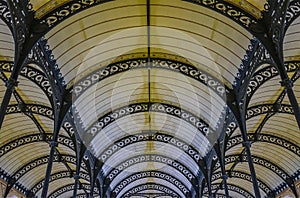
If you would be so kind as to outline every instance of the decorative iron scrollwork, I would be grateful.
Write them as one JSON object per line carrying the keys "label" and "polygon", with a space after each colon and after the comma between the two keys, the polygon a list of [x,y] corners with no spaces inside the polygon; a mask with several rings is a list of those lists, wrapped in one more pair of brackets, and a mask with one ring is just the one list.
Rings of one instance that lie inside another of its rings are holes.
{"label": "decorative iron scrollwork", "polygon": [[172,176],[162,172],[156,171],[148,171],[144,172],[136,173],[126,178],[118,184],[116,186],[113,190],[114,193],[117,194],[128,185],[133,182],[140,179],[150,177],[154,177],[159,178],[171,183],[181,190],[182,193],[186,195],[190,192],[189,191],[184,184],[176,178]]}
{"label": "decorative iron scrollwork", "polygon": [[127,168],[133,165],[140,163],[152,161],[152,162],[156,162],[165,164],[170,166],[182,173],[189,181],[193,181],[191,180],[195,179],[195,175],[192,172],[179,162],[176,161],[166,156],[156,155],[141,155],[139,156],[138,156],[128,159],[120,164],[116,166],[116,168],[110,171],[106,177],[111,181],[121,172]]}

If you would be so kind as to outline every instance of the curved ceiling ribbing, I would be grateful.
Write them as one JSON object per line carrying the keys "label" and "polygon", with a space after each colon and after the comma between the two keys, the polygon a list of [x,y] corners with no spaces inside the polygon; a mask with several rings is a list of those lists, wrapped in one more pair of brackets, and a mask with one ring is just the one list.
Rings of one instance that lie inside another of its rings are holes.
{"label": "curved ceiling ribbing", "polygon": [[[84,142],[96,157],[103,159],[106,164],[100,166],[100,177],[109,182],[108,192],[118,184],[128,179],[129,173],[158,170],[171,175],[176,174],[191,192],[197,185],[196,181],[178,167],[179,163],[196,177],[203,173],[201,163],[215,141],[210,142],[212,137],[207,135],[201,126],[206,125],[211,133],[221,132],[219,127],[224,121],[223,115],[227,106],[224,90],[231,91],[239,77],[252,35],[236,23],[238,17],[232,20],[214,11],[223,7],[218,2],[209,9],[183,1],[179,2],[154,0],[150,1],[149,23],[152,27],[147,30],[147,0],[136,0],[105,2],[97,2],[98,6],[94,6],[95,1],[85,1],[72,4],[71,1],[43,1],[31,0],[36,17],[41,19],[52,18],[47,13],[61,7],[75,9],[72,16],[63,11],[55,13],[61,14],[60,23],[45,35],[68,91],[76,92],[79,84],[86,86],[84,91],[73,98],[73,111],[69,117],[75,116],[75,126]],[[27,135],[39,134],[42,142],[34,141],[11,150],[3,156],[10,156],[2,162],[7,172],[13,175],[17,168],[49,154],[49,142],[53,128],[53,114],[45,116],[45,112],[26,112],[23,116],[20,109],[12,110],[16,107],[23,108],[23,101],[26,107],[51,109],[52,101],[51,92],[47,91],[47,86],[37,86],[41,78],[34,78],[25,72],[19,77],[20,82],[9,105],[9,110],[14,111],[5,117],[5,123],[1,129],[1,146]],[[247,131],[259,137],[259,133],[285,139],[298,146],[299,135],[293,112],[284,112],[283,108],[292,109],[280,83],[281,78],[277,75],[264,83],[253,93],[248,109]],[[257,163],[256,159],[265,159],[264,163],[272,163],[290,177],[296,174],[300,163],[299,156],[282,146],[254,139],[250,139],[252,152],[258,179],[275,191],[280,184],[288,182],[265,164]],[[148,193],[173,194],[180,197],[187,196],[165,179],[148,177],[128,184],[127,188],[119,196],[123,197],[127,190],[132,197]],[[297,43],[298,17],[287,30],[284,48],[285,61],[299,61]],[[53,169],[57,172],[67,171],[75,173],[75,155],[78,148],[66,143],[57,148],[58,156],[74,156],[72,160],[65,162],[55,161]],[[72,196],[74,178],[61,178],[50,182],[48,193],[51,197],[59,197]],[[228,178],[230,196],[254,197],[251,182],[237,177]],[[110,181],[108,178],[114,169],[122,163],[141,155],[158,156],[166,155],[171,160],[178,161],[177,165],[153,160],[144,161],[130,166],[125,166]],[[34,168],[20,178],[19,182],[27,188],[32,188],[39,183],[47,167],[43,164]],[[253,18],[260,18],[265,1],[225,1],[241,7],[241,12],[249,12]],[[1,20],[0,27],[5,26],[1,35],[5,49],[0,48],[0,60],[13,60],[13,46],[12,37],[8,39],[9,29]],[[229,175],[231,171],[241,171],[251,175],[246,161],[233,167],[232,162],[225,167]],[[140,60],[139,65],[126,70],[113,71],[113,66],[127,62],[131,63]],[[240,156],[243,150],[242,144],[238,144],[226,151],[226,156]],[[293,70],[288,74],[295,84],[294,88],[296,96],[299,100],[297,71]],[[130,106],[145,104],[148,108],[130,114]],[[140,135],[151,131],[157,133],[149,139],[134,140]],[[213,186],[213,192],[221,196],[225,192],[217,187],[222,180],[218,179]],[[110,69],[112,74],[100,79],[92,74],[104,72],[106,68]],[[60,133],[71,137],[65,141],[75,141],[73,133],[68,133],[63,128]],[[163,65],[155,67],[155,61],[168,60],[167,70]],[[90,186],[84,184],[85,191],[80,189],[77,194],[81,196],[89,192]],[[94,132],[92,127],[98,127],[94,136],[84,138],[86,132]],[[259,81],[259,72],[264,70],[265,66],[259,68],[253,78]],[[1,82],[0,98],[4,97],[4,82]],[[4,70],[4,75],[3,81],[10,77],[10,71]],[[240,134],[240,130],[236,129],[228,141]],[[31,147],[42,147],[35,155],[29,156],[35,150]],[[79,3],[84,6],[82,12],[76,13]],[[92,86],[85,85],[87,79],[94,79]],[[46,142],[42,137],[44,132],[49,134],[49,138]],[[260,189],[261,195],[268,197],[267,191]],[[149,73],[148,59],[154,65]],[[168,69],[177,64],[180,71]],[[168,112],[161,108],[174,108]],[[33,67],[39,70],[38,65],[28,65]],[[206,7],[210,2],[201,2]],[[36,195],[41,196],[41,187]],[[80,183],[90,182],[79,179]],[[162,139],[157,138],[157,134],[162,135]],[[273,104],[278,101],[284,105]],[[23,151],[26,155],[18,157]],[[28,161],[17,160],[22,157]],[[10,134],[13,129],[17,134]],[[274,108],[268,112],[266,108]],[[14,166],[6,165],[13,162]],[[150,56],[147,55],[150,46]],[[183,70],[185,65],[189,70]],[[211,80],[202,79],[203,76]],[[147,185],[140,185],[141,181]],[[254,116],[249,115],[254,112]]]}

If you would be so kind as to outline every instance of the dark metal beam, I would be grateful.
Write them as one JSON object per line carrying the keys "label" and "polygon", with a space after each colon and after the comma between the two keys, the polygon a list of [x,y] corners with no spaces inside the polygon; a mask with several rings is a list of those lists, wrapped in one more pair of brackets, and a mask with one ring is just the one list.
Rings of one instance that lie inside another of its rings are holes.
{"label": "dark metal beam", "polygon": [[[60,171],[62,172],[58,172],[51,174],[50,181],[50,183],[60,179],[67,178],[72,178],[72,175],[70,171]],[[32,192],[36,193],[41,190],[43,186],[43,181],[45,180],[41,180],[39,181],[35,184],[33,186],[31,189]],[[80,178],[81,179],[86,181],[89,182],[89,175],[83,172],[80,172],[79,176]]]}
{"label": "dark metal beam", "polygon": [[145,190],[158,190],[165,193],[174,198],[179,198],[180,196],[172,189],[166,186],[161,184],[151,183],[147,183],[145,184],[141,184],[128,190],[124,193],[121,196],[121,197],[128,198],[135,195],[135,194]]}
{"label": "dark metal beam", "polygon": [[[173,168],[179,172],[190,181],[191,181],[192,184],[197,184],[196,177],[191,170],[187,167],[186,167],[180,162],[176,160],[172,159],[167,156],[165,156],[154,154],[149,154],[147,155],[141,155],[130,158],[125,161],[119,163],[116,167],[119,167],[117,168],[112,168],[105,177],[105,181],[104,184],[108,184],[112,181],[123,171],[127,168],[136,164],[146,162],[153,162],[160,163],[164,164]],[[196,186],[193,187],[196,189]]]}
{"label": "dark metal beam", "polygon": [[[247,173],[239,171],[235,171],[233,170],[227,175],[231,178],[237,178],[251,182],[252,182],[251,175]],[[271,193],[272,191],[271,187],[270,187],[265,183],[262,181],[258,179],[260,188],[267,194]],[[222,179],[223,175],[223,173],[219,171],[220,172],[215,172],[212,177],[212,181],[215,181],[219,179]]]}
{"label": "dark metal beam", "polygon": [[116,197],[122,190],[123,189],[131,183],[144,178],[158,178],[164,180],[169,183],[173,184],[175,186],[187,197],[191,197],[191,194],[190,190],[192,189],[188,189],[175,175],[173,176],[158,170],[156,171],[152,171],[136,172],[124,178],[117,184],[115,186],[111,191],[110,193],[111,197]]}
{"label": "dark metal beam", "polygon": [[[243,197],[248,198],[257,198],[251,194],[253,193],[251,193],[247,190],[242,187],[229,183],[228,186],[229,190],[235,192],[239,194]],[[217,184],[213,184],[212,189],[215,190],[220,185],[218,182]],[[207,191],[207,187],[205,190],[205,194]]]}
{"label": "dark metal beam", "polygon": [[[252,156],[253,163],[264,167],[273,172],[278,176],[284,181],[288,184],[290,184],[290,181],[292,181],[292,177],[285,171],[280,167],[276,165],[276,164],[272,162],[257,156]],[[225,160],[225,164],[235,163],[236,161],[241,162],[247,162],[248,160],[246,155],[228,155]],[[220,167],[219,165],[215,167],[215,170]]]}
{"label": "dark metal beam", "polygon": [[6,109],[8,105],[15,87],[17,86],[18,82],[18,77],[21,69],[24,65],[26,59],[31,49],[37,41],[41,35],[35,30],[39,31],[39,27],[35,26],[34,21],[33,12],[30,8],[28,0],[18,1],[7,0],[7,4],[11,15],[12,31],[15,43],[15,47],[14,66],[10,77],[6,83],[7,88],[4,95],[0,109],[0,129],[2,125],[5,115]]}
{"label": "dark metal beam", "polygon": [[[72,191],[73,191],[74,187],[74,184],[69,184],[62,186],[59,188],[54,190],[53,193],[52,193],[48,196],[46,197],[51,198],[55,198],[60,196],[61,195],[62,195],[67,192]],[[80,188],[81,189],[83,189],[85,191],[91,191],[91,186],[89,184],[85,183],[81,183]],[[95,187],[94,191],[96,195],[100,193],[99,192]]]}
{"label": "dark metal beam", "polygon": [[119,108],[113,111],[108,113],[101,117],[95,122],[90,125],[81,137],[83,137],[83,142],[88,145],[94,137],[102,130],[107,126],[117,120],[128,115],[132,115],[132,114],[151,111],[151,112],[155,112],[164,113],[181,119],[192,125],[209,140],[213,139],[214,130],[210,128],[208,124],[201,118],[188,111],[173,105],[161,103],[157,103],[151,102],[150,105],[149,102],[139,103],[127,105]]}
{"label": "dark metal beam", "polygon": [[300,109],[292,87],[293,87],[292,83],[287,73],[284,63],[283,47],[284,37],[286,26],[285,22],[286,20],[286,14],[289,6],[290,0],[280,0],[278,1],[269,1],[269,10],[264,13],[262,20],[258,26],[254,27],[253,35],[257,37],[260,41],[266,48],[270,54],[275,64],[274,65],[278,70],[282,81],[282,85],[286,91],[291,104],[293,107],[296,120],[300,129]]}

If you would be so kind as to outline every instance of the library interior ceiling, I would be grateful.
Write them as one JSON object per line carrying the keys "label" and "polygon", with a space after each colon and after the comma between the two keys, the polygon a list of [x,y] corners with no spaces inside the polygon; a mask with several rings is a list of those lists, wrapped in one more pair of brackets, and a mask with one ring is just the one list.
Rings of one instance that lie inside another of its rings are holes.
{"label": "library interior ceiling", "polygon": [[0,0],[0,178],[4,186],[0,188],[3,197],[9,197],[14,190],[26,197],[150,197],[250,197],[280,197],[282,193],[288,193],[290,197],[299,197],[300,159],[300,0],[90,0]]}

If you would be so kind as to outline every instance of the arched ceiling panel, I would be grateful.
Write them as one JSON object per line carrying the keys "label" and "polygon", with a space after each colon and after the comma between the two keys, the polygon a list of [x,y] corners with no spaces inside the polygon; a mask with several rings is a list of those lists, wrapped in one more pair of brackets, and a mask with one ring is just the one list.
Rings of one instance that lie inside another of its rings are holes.
{"label": "arched ceiling panel", "polygon": [[274,104],[276,100],[277,100],[279,96],[283,91],[284,89],[281,87],[280,82],[281,81],[280,76],[277,76],[269,80],[260,87],[253,96],[250,102],[249,106],[251,106],[257,104],[267,103]]}
{"label": "arched ceiling panel", "polygon": [[5,120],[5,124],[2,126],[0,135],[1,141],[1,145],[3,145],[12,140],[21,136],[29,134],[39,133],[36,127],[33,127],[33,123],[27,116],[23,114],[18,113],[16,114],[10,114],[6,115]]}
{"label": "arched ceiling panel", "polygon": [[284,55],[285,61],[295,60],[299,60],[300,58],[299,54],[300,52],[300,47],[299,49],[300,41],[300,30],[299,32],[300,26],[300,19],[298,16],[289,27],[286,33],[284,41]]}
{"label": "arched ceiling panel", "polygon": [[[147,45],[147,41],[146,36],[147,28],[142,26],[146,26],[146,10],[145,1],[141,0],[136,0],[132,1],[127,1],[109,2],[102,5],[94,7],[82,12],[80,17],[75,16],[70,18],[56,27],[46,35],[54,55],[60,68],[65,80],[67,84],[72,84],[78,74],[91,71],[100,66],[102,62],[115,58],[120,55],[131,53],[138,48],[145,52]],[[69,32],[73,32],[70,36]]]}
{"label": "arched ceiling panel", "polygon": [[[247,189],[254,197],[254,194],[252,182],[244,180],[237,178],[233,178],[229,177],[228,179],[228,183],[233,184],[237,186],[240,186],[244,188],[245,189]],[[261,194],[263,198],[266,194],[264,191],[260,190],[260,194]]]}
{"label": "arched ceiling panel", "polygon": [[[229,84],[233,84],[234,78],[238,72],[238,70],[241,60],[239,57],[243,57],[243,53],[249,45],[250,34],[241,28],[237,28],[233,21],[230,20],[209,10],[183,1],[173,4],[172,1],[151,1],[151,25],[155,26],[151,30],[151,44],[154,52],[157,47],[159,52],[170,51],[173,53],[186,58],[197,65],[203,67],[216,76],[223,76],[224,80]],[[236,35],[237,40],[235,42],[229,35],[233,34]],[[173,13],[178,13],[175,15],[171,14]]]}
{"label": "arched ceiling panel", "polygon": [[49,195],[50,195],[55,192],[60,188],[62,187],[62,184],[74,184],[74,178],[70,177],[72,178],[64,178],[57,180],[54,181],[49,184]]}
{"label": "arched ceiling panel", "polygon": [[[242,20],[241,15],[246,14],[249,20],[264,17],[261,12],[265,7],[266,0],[212,1],[191,1],[151,0],[149,11],[146,0],[136,0],[104,2],[92,1],[31,0],[36,19],[47,23],[47,19],[62,14],[58,21],[46,35],[51,54],[42,54],[55,59],[69,92],[83,79],[92,78],[95,72],[104,72],[104,68],[115,69],[109,64],[133,60],[144,60],[143,65],[125,72],[118,71],[91,86],[77,98],[73,114],[79,121],[75,127],[83,134],[81,138],[95,126],[108,122],[87,145],[95,156],[107,163],[102,167],[101,174],[110,176],[111,171],[121,163],[142,154],[147,155],[165,155],[183,165],[196,177],[190,178],[175,166],[169,166],[153,159],[127,167],[116,176],[115,180],[111,180],[111,185],[115,185],[130,173],[157,168],[169,174],[178,176],[187,186],[191,186],[192,179],[199,177],[201,163],[200,158],[206,155],[214,142],[204,135],[197,123],[203,124],[213,131],[217,130],[226,106],[216,86],[209,83],[214,82],[224,84],[220,86],[230,96],[229,88],[233,88],[239,75],[244,72],[240,64],[247,64],[247,57],[251,51],[250,40],[253,36],[234,21]],[[33,111],[34,117],[22,114],[18,111],[10,112],[18,103],[15,98],[18,94],[26,103],[50,105],[48,98],[38,86],[25,77],[19,77],[20,82],[12,99],[0,135],[0,147],[13,142],[20,137],[45,131],[48,135],[53,133],[53,115],[46,117]],[[272,162],[290,175],[295,175],[299,166],[299,157],[283,147],[265,142],[256,142],[252,144],[251,151],[254,156],[257,177],[274,189],[284,181],[269,168],[256,164],[259,156],[266,167]],[[247,131],[253,133],[264,123],[261,133],[278,136],[297,145],[300,140],[293,112],[284,112],[289,114],[277,113],[266,121],[267,114],[259,115],[247,120]],[[49,155],[49,147],[47,142],[32,141],[9,151],[1,157],[0,165],[11,175],[20,167],[40,157]],[[255,105],[266,104],[273,105],[284,91],[280,84],[281,78],[275,75],[255,91],[248,109],[254,111]],[[284,42],[284,61],[299,60],[299,18],[288,28]],[[0,61],[7,60],[13,61],[14,51],[14,43],[9,29],[0,19]],[[74,186],[74,178],[65,178],[51,182],[48,195],[52,197],[71,197]],[[173,69],[153,66],[150,71],[147,62],[157,58],[179,60],[190,66],[188,75]],[[31,187],[41,180],[46,168],[46,163],[23,174],[20,181],[23,185]],[[246,196],[247,191],[252,192],[251,183],[233,177],[229,179],[231,196],[236,197]],[[115,118],[111,117],[116,109],[138,103],[148,103],[149,108],[139,112]],[[179,194],[174,186],[153,177],[131,183],[128,190],[138,186],[143,188],[139,182],[147,183],[156,183],[174,190]],[[150,138],[139,141],[133,140],[140,132],[150,131],[167,134],[161,139]],[[177,112],[168,113],[151,109],[150,104],[163,103],[167,106],[178,107]],[[60,143],[57,149],[62,155],[75,155],[74,146],[68,143],[63,144],[59,138]],[[239,156],[243,150],[242,143],[226,151],[226,156],[234,155]],[[0,95],[1,103],[6,88],[4,81],[12,74],[6,70],[2,76]],[[250,173],[247,161],[238,164],[234,169]],[[87,5],[72,13],[65,13],[68,8],[75,5]],[[195,71],[206,75],[212,81],[192,77]],[[54,162],[54,169],[67,171],[65,165]],[[299,100],[299,80],[294,83],[294,91]],[[68,165],[75,172],[74,156]],[[283,101],[283,105],[290,105],[286,96]],[[224,15],[220,15],[221,6],[225,6]],[[240,135],[240,130],[236,129],[233,135]],[[226,165],[227,170],[231,169],[232,162]],[[289,77],[295,76],[294,72],[289,72]],[[40,132],[34,124],[41,125]],[[61,134],[68,135],[63,128]],[[84,192],[79,189],[79,194],[83,196]],[[41,71],[35,64],[30,65]],[[147,22],[152,26],[147,29]],[[269,66],[264,64],[260,69]]]}
{"label": "arched ceiling panel", "polygon": [[272,117],[267,121],[267,125],[264,127],[262,131],[263,133],[272,134],[276,136],[281,137],[297,145],[298,142],[300,142],[299,131],[295,123],[296,123],[294,115],[284,114],[276,114],[276,115]]}
{"label": "arched ceiling panel", "polygon": [[[43,164],[45,165],[41,165],[32,170],[27,172],[22,178],[20,178],[19,182],[25,185],[26,185],[26,187],[30,189],[39,181],[44,179],[45,178],[44,176],[46,172],[46,170],[47,164]],[[58,171],[62,170],[66,170],[66,168],[63,164],[59,163],[54,163],[53,166],[53,170]]]}
{"label": "arched ceiling panel", "polygon": [[151,69],[151,73],[150,78],[151,82],[149,90],[148,83],[148,74],[146,69],[137,69],[115,75],[112,77],[106,79],[86,90],[75,102],[75,106],[83,122],[83,127],[89,127],[93,121],[108,112],[117,108],[137,102],[148,102],[150,96],[150,101],[156,103],[171,103],[187,111],[191,112],[205,120],[212,128],[215,128],[221,116],[222,111],[225,107],[224,101],[220,98],[211,90],[200,84],[198,84],[193,80],[183,76],[182,74],[156,69]]}
{"label": "arched ceiling panel", "polygon": [[0,56],[0,61],[9,61],[13,60],[14,54],[14,42],[12,34],[9,28],[4,22],[4,21],[0,19]]}
{"label": "arched ceiling panel", "polygon": [[[10,174],[13,175],[15,172],[26,164],[38,158],[46,155],[49,154],[50,148],[49,150],[49,145],[50,144],[37,142],[37,143],[28,144],[17,148],[10,152],[9,155],[6,155],[1,158],[1,167],[5,170]],[[34,147],[38,147],[39,149],[38,150]]]}
{"label": "arched ceiling panel", "polygon": [[44,93],[36,84],[31,81],[29,81],[23,77],[21,75],[19,78],[19,83],[16,89],[16,91],[26,104],[31,103],[37,103],[37,100],[39,104],[43,104],[47,106],[51,106],[47,96]]}
{"label": "arched ceiling panel", "polygon": [[276,165],[280,167],[284,170],[290,175],[293,175],[299,166],[300,162],[300,157],[294,154],[289,152],[281,147],[272,144],[260,142],[256,142],[258,143],[253,143],[251,149],[253,155],[258,156],[276,164]]}
{"label": "arched ceiling panel", "polygon": [[[281,178],[272,171],[260,165],[254,164],[255,169],[256,173],[257,174],[259,179],[268,185],[271,189],[275,189],[278,185],[279,184],[283,182],[283,179]],[[250,174],[249,167],[247,162],[243,162],[238,164],[235,169],[237,171],[241,171],[246,172]]]}
{"label": "arched ceiling panel", "polygon": [[[144,138],[138,136],[149,131],[149,127],[148,123],[145,127],[145,122],[147,122],[147,119],[140,119],[141,115],[136,115],[128,117],[123,119],[110,125],[98,134],[90,143],[93,149],[97,156],[102,155],[106,148],[109,150],[114,144],[121,148],[124,147],[117,143],[123,138],[134,135],[139,138],[137,139],[143,140]],[[174,118],[170,116],[158,113],[150,115],[155,119],[158,128],[154,128],[155,126],[151,125],[151,129],[156,131],[170,136],[185,142],[185,144],[189,144],[195,148],[203,157],[208,150],[210,146],[210,144],[206,138],[199,131],[193,127],[188,123],[177,118]],[[137,141],[136,138],[128,137],[128,141],[133,142]],[[179,126],[175,127],[174,128],[174,124],[179,124]],[[150,134],[147,136],[151,137],[152,135]],[[149,115],[144,115],[147,117]]]}

